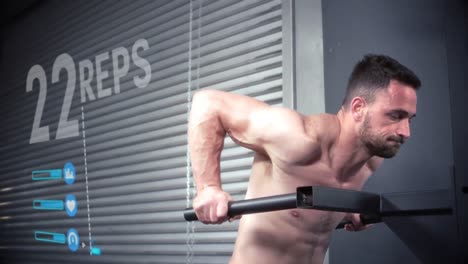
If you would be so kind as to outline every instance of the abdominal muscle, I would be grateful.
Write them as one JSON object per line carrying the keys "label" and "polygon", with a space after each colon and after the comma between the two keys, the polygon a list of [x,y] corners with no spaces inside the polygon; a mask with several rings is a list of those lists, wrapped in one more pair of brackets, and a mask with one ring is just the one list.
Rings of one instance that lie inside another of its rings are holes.
{"label": "abdominal muscle", "polygon": [[[241,218],[235,247],[230,264],[247,264],[251,263],[260,264],[264,263],[272,264],[279,263],[283,264],[292,263],[322,264],[330,241],[331,233],[346,214],[342,213],[305,209],[291,209],[279,211],[246,215]],[[285,177],[277,175],[272,169],[271,163],[267,160],[261,160],[257,155],[253,168],[246,199],[277,195],[295,192],[297,186],[310,186],[317,185],[334,187],[333,181],[329,181],[330,177],[317,177],[307,179],[300,177]]]}
{"label": "abdominal muscle", "polygon": [[[342,218],[342,213],[326,213],[309,210],[311,212],[303,212],[307,209],[294,210],[247,215],[243,216],[239,227],[238,238],[230,264],[251,263],[261,264],[265,263],[272,264],[278,263],[285,264],[289,263],[294,264],[302,263],[306,264],[322,264],[329,244],[332,226],[336,226],[337,220]],[[337,216],[334,214],[340,214],[341,216]]]}

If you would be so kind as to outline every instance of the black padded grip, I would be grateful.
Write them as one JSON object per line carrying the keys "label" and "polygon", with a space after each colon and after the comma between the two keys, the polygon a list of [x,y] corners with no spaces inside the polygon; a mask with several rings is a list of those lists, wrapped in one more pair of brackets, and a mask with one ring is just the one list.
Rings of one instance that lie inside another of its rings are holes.
{"label": "black padded grip", "polygon": [[[237,201],[229,203],[228,208],[228,217],[234,217],[240,215],[273,211],[297,208],[296,197],[296,192],[291,194],[287,194],[267,197],[251,199]],[[198,220],[198,219],[193,208],[188,208],[184,210],[184,217],[186,221],[194,221]]]}

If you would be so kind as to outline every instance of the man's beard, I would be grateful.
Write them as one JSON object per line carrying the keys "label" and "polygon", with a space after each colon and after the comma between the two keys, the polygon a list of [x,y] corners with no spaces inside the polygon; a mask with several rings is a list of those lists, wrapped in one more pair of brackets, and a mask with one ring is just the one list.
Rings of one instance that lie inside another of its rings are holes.
{"label": "man's beard", "polygon": [[399,149],[400,145],[404,143],[404,141],[401,137],[395,136],[389,136],[385,138],[375,134],[372,134],[370,124],[370,118],[368,114],[367,114],[364,121],[362,126],[359,132],[361,140],[364,144],[367,149],[369,154],[373,156],[376,156],[384,158],[391,158],[395,156]]}

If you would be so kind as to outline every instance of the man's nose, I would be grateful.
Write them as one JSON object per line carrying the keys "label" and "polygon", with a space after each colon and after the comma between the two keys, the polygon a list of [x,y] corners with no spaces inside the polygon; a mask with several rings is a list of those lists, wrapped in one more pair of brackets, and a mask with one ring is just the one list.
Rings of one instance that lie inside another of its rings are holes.
{"label": "man's nose", "polygon": [[410,125],[409,120],[402,120],[404,121],[400,122],[400,126],[398,128],[397,134],[404,139],[408,139],[410,136]]}

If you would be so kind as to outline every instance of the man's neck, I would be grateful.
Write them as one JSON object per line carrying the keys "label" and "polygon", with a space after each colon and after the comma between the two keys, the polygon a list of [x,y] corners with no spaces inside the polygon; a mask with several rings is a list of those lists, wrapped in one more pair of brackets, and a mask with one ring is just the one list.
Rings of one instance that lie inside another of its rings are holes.
{"label": "man's neck", "polygon": [[369,160],[372,156],[368,154],[367,150],[360,140],[358,134],[354,121],[351,116],[342,109],[337,114],[340,126],[340,131],[336,140],[330,151],[330,158],[333,168],[337,170],[341,181],[346,181],[357,173]]}

